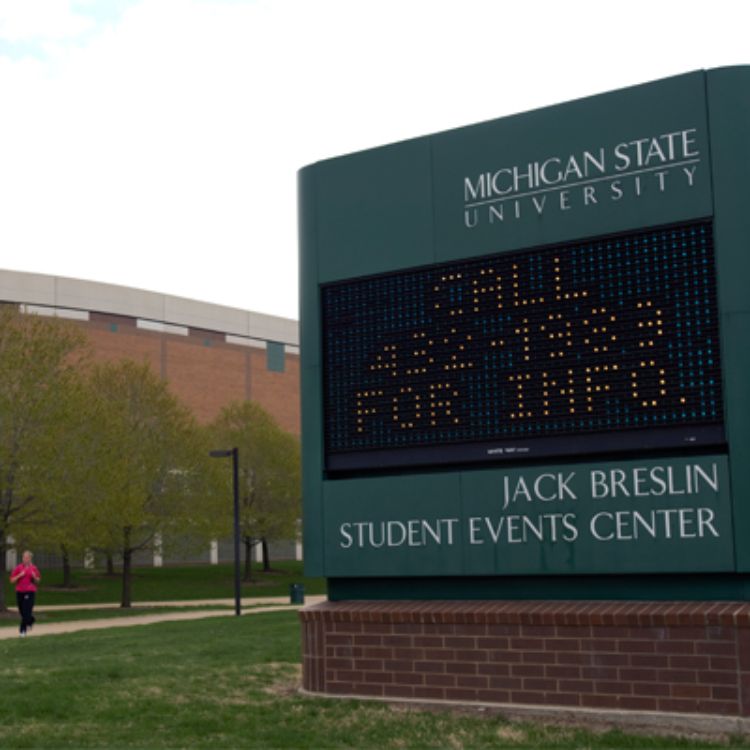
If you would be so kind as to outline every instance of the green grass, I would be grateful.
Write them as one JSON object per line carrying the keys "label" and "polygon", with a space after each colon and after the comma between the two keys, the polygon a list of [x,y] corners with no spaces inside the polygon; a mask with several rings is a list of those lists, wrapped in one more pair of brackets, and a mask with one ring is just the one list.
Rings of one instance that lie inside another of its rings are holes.
{"label": "green grass", "polygon": [[713,742],[630,735],[617,731],[594,733],[567,726],[508,722],[497,716],[421,709],[350,700],[340,701],[300,696],[297,691],[300,671],[299,626],[296,613],[287,612],[235,618],[155,625],[0,642],[0,748],[379,748],[648,748],[747,747],[738,739]]}
{"label": "green grass", "polygon": [[[234,598],[233,566],[229,564],[154,568],[150,567],[136,568],[133,575],[132,594],[133,602],[189,600],[211,598]],[[121,601],[121,580],[119,576],[111,577],[100,571],[76,571],[74,577],[76,587],[72,590],[59,590],[63,576],[60,570],[42,569],[43,583],[37,596],[37,605],[108,603]],[[273,571],[265,574],[256,567],[253,582],[242,586],[242,597],[289,596],[289,583],[303,583],[307,595],[325,593],[325,578],[304,578],[301,562],[291,561],[273,562]],[[6,601],[9,607],[14,606],[15,597],[6,578]]]}

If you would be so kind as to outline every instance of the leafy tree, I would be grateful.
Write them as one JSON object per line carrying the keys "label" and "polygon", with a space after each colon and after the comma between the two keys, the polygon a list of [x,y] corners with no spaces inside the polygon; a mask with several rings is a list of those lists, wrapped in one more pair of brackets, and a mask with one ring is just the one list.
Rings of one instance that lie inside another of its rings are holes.
{"label": "leafy tree", "polygon": [[[0,581],[6,578],[7,537],[21,538],[44,518],[47,503],[54,494],[56,481],[54,469],[60,443],[65,440],[65,431],[75,410],[71,395],[74,391],[81,359],[85,354],[84,335],[73,323],[19,313],[15,307],[3,306],[0,310]],[[6,609],[4,586],[0,585],[0,612]]]}
{"label": "leafy tree", "polygon": [[189,538],[205,544],[217,531],[217,514],[211,502],[219,498],[213,491],[216,486],[216,469],[209,460],[205,433],[199,429],[191,413],[168,391],[166,383],[158,378],[147,365],[124,360],[115,364],[109,363],[94,367],[90,378],[91,398],[95,403],[97,444],[93,457],[98,469],[90,478],[88,490],[89,504],[87,520],[91,527],[93,545],[104,550],[116,550],[122,558],[122,608],[131,606],[133,556],[139,550],[152,549],[158,538],[167,546],[170,539]]}
{"label": "leafy tree", "polygon": [[106,531],[101,526],[95,500],[100,497],[113,443],[105,438],[110,416],[106,406],[93,390],[89,379],[82,373],[69,390],[72,416],[65,422],[65,431],[58,445],[55,461],[47,470],[54,479],[53,490],[45,502],[43,511],[35,524],[24,531],[23,538],[25,545],[57,552],[62,560],[63,574],[63,586],[70,587],[72,583],[71,559],[82,557],[99,543]]}
{"label": "leafy tree", "polygon": [[[267,541],[295,538],[300,510],[300,448],[298,439],[282,430],[270,415],[256,402],[245,401],[226,406],[209,429],[216,448],[238,447],[239,465],[240,523],[245,552],[245,580],[249,582],[251,571],[251,549],[257,543],[264,544],[264,569],[270,569]],[[231,496],[231,472],[226,471],[225,496]]]}

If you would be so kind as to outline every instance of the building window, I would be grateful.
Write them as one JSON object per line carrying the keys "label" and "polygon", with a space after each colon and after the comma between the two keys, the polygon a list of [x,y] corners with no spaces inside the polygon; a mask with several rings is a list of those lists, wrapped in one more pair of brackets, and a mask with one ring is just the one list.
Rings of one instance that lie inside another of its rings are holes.
{"label": "building window", "polygon": [[273,342],[267,342],[267,370],[275,372],[284,372],[285,368],[285,349],[283,343]]}

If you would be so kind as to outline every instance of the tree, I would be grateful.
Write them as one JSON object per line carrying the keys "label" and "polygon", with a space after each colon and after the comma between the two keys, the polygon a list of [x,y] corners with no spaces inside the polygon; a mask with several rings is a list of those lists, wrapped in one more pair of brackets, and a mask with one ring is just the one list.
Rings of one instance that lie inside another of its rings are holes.
{"label": "tree", "polygon": [[[216,448],[237,447],[239,456],[239,486],[241,517],[241,533],[245,549],[245,580],[250,580],[251,550],[254,544],[261,543],[264,549],[264,569],[270,569],[267,541],[295,538],[300,510],[300,448],[298,439],[282,430],[270,415],[257,403],[246,401],[226,406],[209,429]],[[230,496],[228,471],[224,494]]]}
{"label": "tree", "polygon": [[99,521],[95,499],[100,496],[102,483],[107,475],[107,458],[111,443],[107,435],[107,429],[110,424],[110,406],[93,390],[89,371],[84,371],[71,384],[67,394],[70,413],[65,421],[63,434],[57,444],[55,461],[46,469],[54,487],[45,499],[43,510],[34,524],[23,531],[23,543],[60,553],[63,571],[63,587],[73,586],[71,559],[80,558],[91,552],[106,534]]}
{"label": "tree", "polygon": [[[72,323],[20,313],[13,307],[4,306],[0,310],[0,581],[5,580],[8,536],[21,537],[44,517],[45,503],[53,496],[55,489],[54,470],[58,446],[65,437],[65,429],[74,411],[70,395],[78,378],[78,368],[85,351],[83,333]],[[6,609],[4,586],[0,584],[0,612]]]}
{"label": "tree", "polygon": [[138,550],[152,549],[158,539],[166,543],[177,536],[188,537],[204,543],[217,531],[216,512],[212,506],[215,470],[209,459],[207,439],[188,410],[168,391],[166,383],[158,378],[147,365],[124,360],[115,364],[109,363],[94,367],[90,378],[91,398],[96,403],[98,444],[93,458],[98,468],[90,482],[88,520],[97,537],[94,545],[105,550],[115,550],[122,556],[122,608],[131,606],[133,556]]}

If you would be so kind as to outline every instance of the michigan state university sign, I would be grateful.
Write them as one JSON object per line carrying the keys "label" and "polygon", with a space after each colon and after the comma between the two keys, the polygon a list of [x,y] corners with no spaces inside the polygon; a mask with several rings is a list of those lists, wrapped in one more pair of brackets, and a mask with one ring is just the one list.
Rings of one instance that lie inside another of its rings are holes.
{"label": "michigan state university sign", "polygon": [[[307,689],[326,693],[739,714],[750,713],[750,671],[744,684],[737,670],[748,625],[750,588],[750,211],[750,67],[694,73],[317,163],[300,171],[301,302],[305,556],[307,573],[328,578],[330,603],[305,612]],[[585,652],[600,635],[614,656],[626,654],[616,640],[629,628],[636,655],[653,654],[662,671],[639,684],[631,656],[612,660],[607,698],[584,671],[597,661],[589,654],[570,665],[579,684],[561,685],[559,648]],[[705,641],[706,657],[695,661],[688,692],[660,659],[653,638],[683,644],[686,656],[699,656],[695,644]],[[538,669],[514,671],[524,627],[541,629],[532,646]],[[365,655],[370,621],[410,653],[393,654],[384,640]],[[710,662],[718,635],[733,647],[734,663]],[[351,640],[324,644],[327,634],[345,632]],[[666,617],[679,600],[685,619]],[[727,689],[719,666],[736,675]],[[450,646],[462,625],[467,642]]]}

